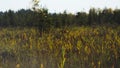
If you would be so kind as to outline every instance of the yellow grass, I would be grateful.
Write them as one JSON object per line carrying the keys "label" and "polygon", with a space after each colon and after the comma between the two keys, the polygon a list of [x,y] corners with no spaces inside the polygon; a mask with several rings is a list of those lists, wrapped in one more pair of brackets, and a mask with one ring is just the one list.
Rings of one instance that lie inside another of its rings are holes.
{"label": "yellow grass", "polygon": [[59,29],[51,29],[48,31],[44,32],[40,32],[38,29],[34,28],[0,28],[0,67],[3,68],[47,68],[119,68],[120,66],[120,27],[110,27],[102,26],[104,27],[98,26],[96,27],[78,27]]}

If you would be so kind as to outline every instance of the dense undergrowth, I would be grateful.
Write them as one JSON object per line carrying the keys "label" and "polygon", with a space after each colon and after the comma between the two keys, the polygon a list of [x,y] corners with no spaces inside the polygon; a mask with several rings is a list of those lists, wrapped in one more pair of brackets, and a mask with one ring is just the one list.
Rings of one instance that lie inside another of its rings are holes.
{"label": "dense undergrowth", "polygon": [[87,27],[81,26],[83,27],[63,28],[65,29],[60,28],[56,29],[51,29],[47,32],[40,32],[38,29],[34,28],[0,28],[0,68],[119,68],[120,66],[120,28],[119,26],[115,27],[99,26],[93,27],[85,26]]}

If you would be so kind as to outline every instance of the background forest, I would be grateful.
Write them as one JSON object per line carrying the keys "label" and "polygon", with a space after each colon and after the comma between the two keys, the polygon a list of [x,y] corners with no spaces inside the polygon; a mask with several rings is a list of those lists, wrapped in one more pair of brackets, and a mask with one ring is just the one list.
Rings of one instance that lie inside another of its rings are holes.
{"label": "background forest", "polygon": [[56,27],[58,28],[63,27],[76,26],[80,26],[85,25],[83,26],[99,25],[112,24],[112,25],[114,24],[119,25],[120,23],[120,10],[118,9],[113,10],[109,8],[108,10],[107,8],[102,10],[98,9],[95,9],[93,8],[89,10],[89,13],[83,12],[78,12],[75,14],[68,13],[65,11],[62,13],[48,13],[48,10],[47,9],[39,10],[39,12],[35,12],[31,10],[28,9],[28,10],[21,9],[21,10],[15,12],[11,10],[4,12],[0,12],[0,26],[3,27],[39,27],[41,29],[52,28]]}

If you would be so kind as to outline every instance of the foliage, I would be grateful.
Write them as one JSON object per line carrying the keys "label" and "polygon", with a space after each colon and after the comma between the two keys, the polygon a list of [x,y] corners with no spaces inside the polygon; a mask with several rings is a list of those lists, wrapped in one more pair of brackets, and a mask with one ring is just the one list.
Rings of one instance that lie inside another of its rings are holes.
{"label": "foliage", "polygon": [[36,28],[31,28],[27,27],[23,28],[19,27],[12,28],[10,27],[4,28],[0,28],[0,67],[5,68],[16,68],[14,67],[21,68],[80,68],[119,68],[120,66],[120,26],[96,26],[91,27],[87,26],[80,26],[82,27],[77,27],[71,28],[67,27],[63,29],[62,28],[52,29],[51,29],[47,32],[38,32],[40,31]]}
{"label": "foliage", "polygon": [[89,12],[90,13],[82,12],[78,12],[77,14],[67,13],[66,11],[63,13],[48,13],[48,10],[43,8],[44,9],[37,9],[37,11],[33,11],[28,9],[28,10],[21,9],[21,10],[15,12],[11,10],[4,12],[0,12],[0,27],[37,27],[41,30],[45,30],[51,28],[57,27],[58,28],[62,28],[68,26],[80,26],[85,25],[89,26],[96,25],[112,24],[116,24],[119,25],[120,23],[120,10],[118,9],[113,10],[109,8],[109,9],[106,8],[102,10],[103,9],[97,9],[91,8]]}
{"label": "foliage", "polygon": [[90,9],[89,13],[83,12],[79,12],[76,14],[67,13],[66,11],[63,13],[49,13],[47,9],[37,10],[38,11],[26,10],[22,9],[16,12],[15,12],[11,10],[4,12],[0,12],[0,67],[7,68],[59,68],[109,68],[119,68],[120,66],[120,30],[120,25],[119,27],[120,21],[120,10],[118,9],[113,10],[111,9],[106,9],[106,8],[102,10],[101,9],[97,9],[91,8],[93,9]]}

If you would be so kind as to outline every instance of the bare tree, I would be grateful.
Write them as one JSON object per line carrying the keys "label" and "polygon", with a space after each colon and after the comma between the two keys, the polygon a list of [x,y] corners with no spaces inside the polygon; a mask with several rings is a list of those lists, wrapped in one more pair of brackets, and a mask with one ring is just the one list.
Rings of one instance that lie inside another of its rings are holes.
{"label": "bare tree", "polygon": [[35,12],[36,11],[39,9],[39,4],[40,0],[32,0],[33,6],[32,4],[32,8]]}

